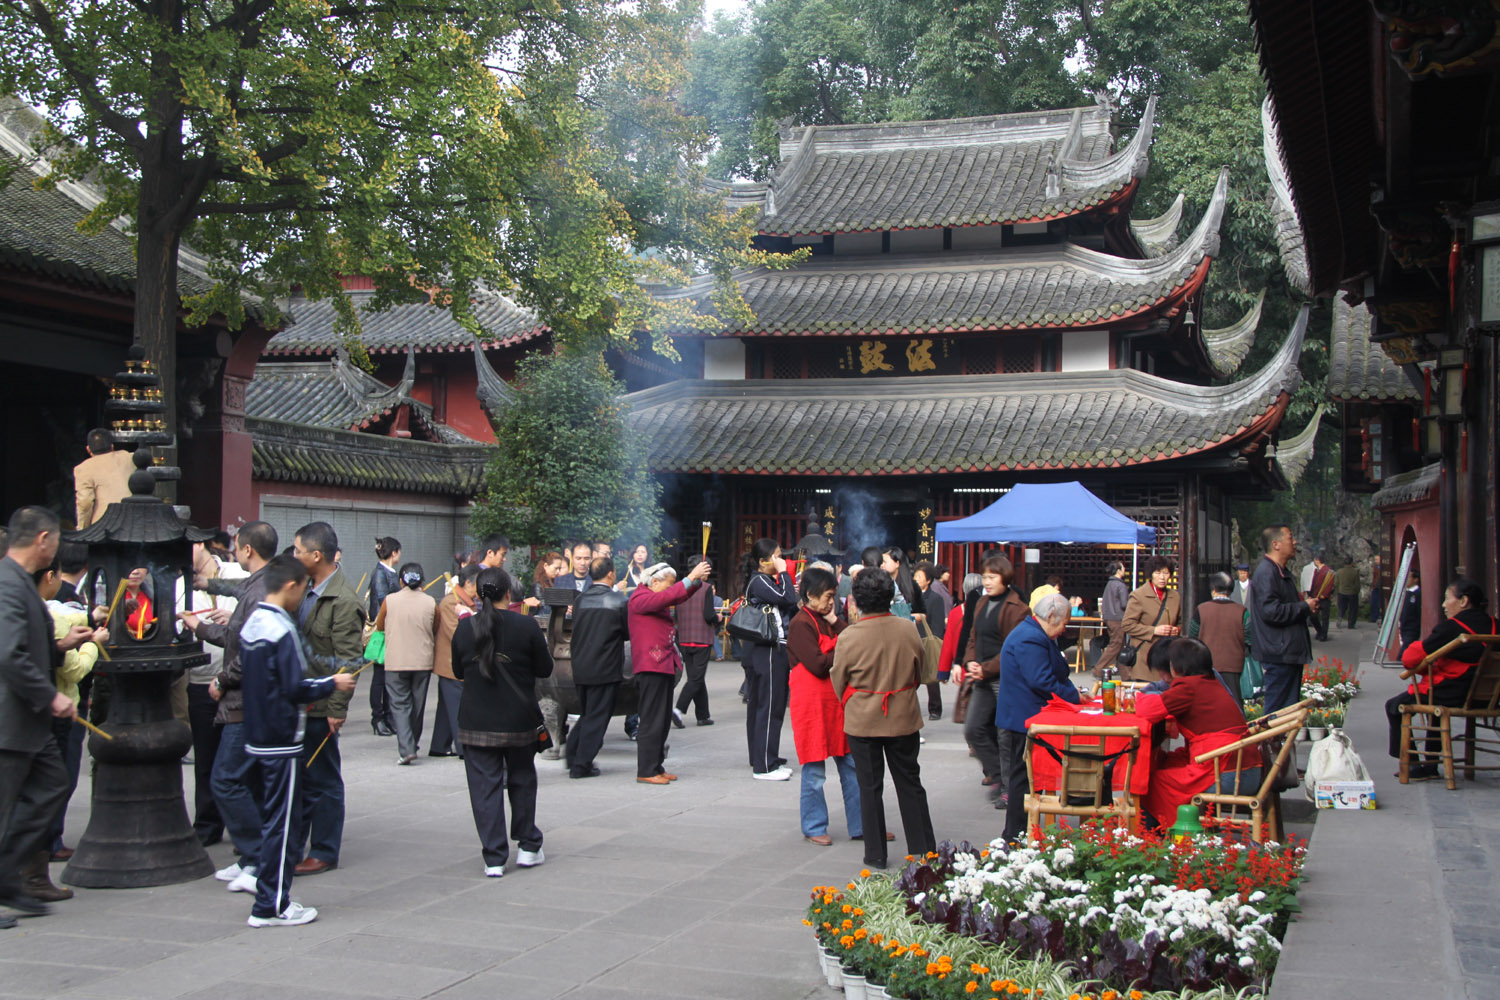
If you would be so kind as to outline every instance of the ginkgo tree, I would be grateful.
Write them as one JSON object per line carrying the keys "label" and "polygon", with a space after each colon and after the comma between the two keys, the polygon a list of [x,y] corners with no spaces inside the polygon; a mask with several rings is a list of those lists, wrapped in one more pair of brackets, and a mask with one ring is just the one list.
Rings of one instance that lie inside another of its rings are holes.
{"label": "ginkgo tree", "polygon": [[[137,242],[135,336],[172,386],[174,333],[184,303],[190,324],[219,313],[237,327],[252,307],[276,323],[278,303],[294,290],[312,299],[335,298],[352,351],[358,357],[358,316],[342,293],[342,277],[357,273],[375,279],[374,309],[433,297],[478,334],[470,299],[480,286],[504,292],[536,310],[566,348],[597,347],[668,323],[716,324],[679,299],[662,306],[641,287],[641,280],[682,281],[695,270],[719,277],[713,305],[726,314],[747,309],[729,275],[737,266],[786,264],[751,251],[752,221],[727,214],[697,174],[705,139],[673,101],[697,4],[687,0],[0,0],[0,89],[46,111],[50,127],[36,142],[52,181],[87,177],[105,196],[84,224],[98,228],[122,220]],[[179,249],[186,244],[208,260],[215,287],[183,302],[177,286]]]}

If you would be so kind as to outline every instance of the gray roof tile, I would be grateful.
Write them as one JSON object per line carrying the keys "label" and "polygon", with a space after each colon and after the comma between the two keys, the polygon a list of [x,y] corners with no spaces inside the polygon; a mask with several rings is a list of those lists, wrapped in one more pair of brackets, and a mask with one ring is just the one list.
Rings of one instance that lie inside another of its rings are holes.
{"label": "gray roof tile", "polygon": [[415,424],[414,432],[435,441],[452,444],[474,444],[473,440],[435,419],[430,405],[409,396],[415,371],[410,354],[403,382],[391,388],[338,356],[331,361],[259,363],[245,395],[247,416],[317,428],[357,431],[382,419],[402,405],[410,406]]}
{"label": "gray roof tile", "polygon": [[[370,353],[403,352],[412,346],[421,353],[471,350],[476,338],[454,320],[448,310],[425,303],[400,305],[378,312],[367,311],[372,291],[349,291],[349,296],[361,314],[361,340]],[[343,341],[335,327],[336,314],[331,300],[312,301],[297,298],[290,304],[291,324],[270,340],[267,354],[329,354],[339,348]],[[474,302],[476,318],[484,332],[483,343],[486,348],[508,347],[543,335],[547,330],[534,313],[493,292],[482,292]]]}
{"label": "gray roof tile", "polygon": [[1371,341],[1371,317],[1366,305],[1350,306],[1340,297],[1335,297],[1330,337],[1328,392],[1333,399],[1340,401],[1361,400],[1395,402],[1417,400],[1418,393],[1401,369],[1392,361],[1381,347]]}
{"label": "gray roof tile", "polygon": [[1153,97],[1133,141],[1112,154],[1107,111],[1095,107],[935,121],[806,127],[783,132],[781,163],[769,183],[714,184],[732,208],[754,207],[761,212],[757,228],[764,234],[787,235],[998,224],[1059,218],[1081,213],[1120,194],[1145,175],[1155,107]]}
{"label": "gray roof tile", "polygon": [[477,444],[455,445],[394,438],[253,418],[245,423],[252,436],[252,470],[255,477],[262,480],[469,497],[479,492],[490,450]]}
{"label": "gray roof tile", "polygon": [[943,376],[872,379],[681,381],[628,395],[630,427],[650,442],[650,467],[662,472],[806,475],[874,475],[1124,466],[1157,461],[1234,444],[1256,431],[1274,432],[1284,402],[1301,382],[1297,362],[1307,323],[1307,309],[1267,369],[1246,380],[1228,385],[1203,387],[1174,382],[1134,370],[983,376]]}

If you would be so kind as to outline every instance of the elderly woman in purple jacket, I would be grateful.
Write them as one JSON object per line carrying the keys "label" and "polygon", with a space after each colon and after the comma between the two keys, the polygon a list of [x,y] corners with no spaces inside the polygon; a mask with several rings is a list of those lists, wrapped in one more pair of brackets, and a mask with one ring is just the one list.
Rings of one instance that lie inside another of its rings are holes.
{"label": "elderly woman in purple jacket", "polygon": [[627,606],[632,666],[639,694],[639,727],[637,732],[638,782],[665,786],[678,777],[664,771],[665,743],[671,720],[672,693],[682,661],[675,642],[676,631],[671,612],[672,607],[682,602],[709,575],[710,563],[703,561],[696,564],[681,583],[676,580],[676,571],[666,563],[653,564],[642,572],[643,584],[631,592]]}

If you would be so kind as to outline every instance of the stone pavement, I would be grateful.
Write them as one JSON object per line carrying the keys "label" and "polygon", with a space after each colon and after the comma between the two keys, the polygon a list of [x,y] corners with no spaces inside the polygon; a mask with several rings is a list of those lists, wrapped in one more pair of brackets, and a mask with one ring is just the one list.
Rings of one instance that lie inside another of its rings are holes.
{"label": "stone pavement", "polygon": [[1415,996],[1453,1000],[1492,1000],[1500,994],[1500,779],[1483,773],[1450,792],[1440,780],[1402,785],[1394,778],[1395,761],[1387,755],[1385,701],[1405,688],[1397,670],[1372,665],[1376,626],[1364,622],[1354,633],[1332,630],[1330,642],[1315,648],[1363,665],[1363,691],[1352,703],[1345,728],[1375,782],[1380,807],[1375,812],[1327,811],[1319,812],[1311,840],[1301,896],[1302,916],[1290,927],[1272,987],[1273,1000],[1352,996],[1367,1000],[1404,1000]]}
{"label": "stone pavement", "polygon": [[[211,879],[148,890],[89,890],[0,935],[0,997],[239,1000],[283,993],[304,1000],[362,997],[628,1000],[632,998],[793,998],[838,996],[819,983],[814,953],[801,920],[811,885],[846,882],[861,866],[861,845],[847,840],[836,776],[828,788],[835,846],[821,849],[802,841],[798,821],[798,775],[783,784],[751,780],[745,757],[744,712],[736,693],[742,674],[736,662],[713,662],[708,676],[716,726],[671,731],[669,766],[682,780],[665,788],[634,783],[634,749],[615,722],[599,761],[602,777],[569,781],[560,762],[541,761],[538,821],[545,834],[546,865],[484,879],[460,760],[422,757],[411,767],[396,767],[394,740],[374,737],[361,711],[342,736],[348,814],[340,869],[296,882],[294,898],[321,910],[317,922],[300,928],[249,929],[250,899]],[[928,724],[921,762],[938,838],[987,840],[999,833],[1001,816],[988,806],[957,726],[946,720]],[[90,792],[86,773],[67,815],[70,844],[85,830]],[[888,824],[902,837],[892,791],[887,791]],[[227,843],[209,849],[218,866],[233,860]],[[795,760],[788,726],[782,753]],[[906,853],[899,838],[891,858]]]}

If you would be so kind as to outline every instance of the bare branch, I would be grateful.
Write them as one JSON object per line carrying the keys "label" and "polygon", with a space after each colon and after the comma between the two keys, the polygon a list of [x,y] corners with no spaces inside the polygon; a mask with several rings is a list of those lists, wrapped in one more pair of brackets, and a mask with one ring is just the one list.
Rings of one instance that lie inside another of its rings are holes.
{"label": "bare branch", "polygon": [[81,100],[95,114],[107,128],[118,136],[138,154],[144,151],[145,141],[136,126],[136,121],[114,110],[99,90],[96,81],[85,73],[72,56],[67,40],[47,6],[39,0],[29,0],[28,5],[34,20],[56,55],[59,65],[78,89]]}

